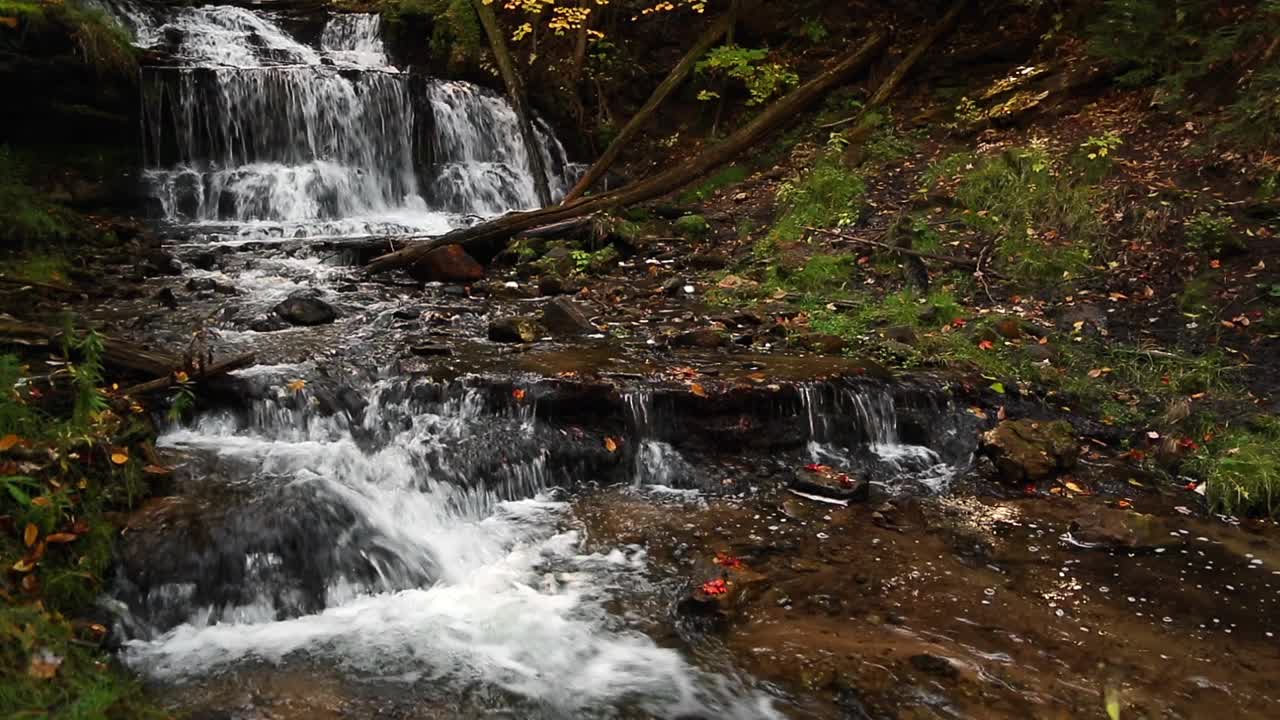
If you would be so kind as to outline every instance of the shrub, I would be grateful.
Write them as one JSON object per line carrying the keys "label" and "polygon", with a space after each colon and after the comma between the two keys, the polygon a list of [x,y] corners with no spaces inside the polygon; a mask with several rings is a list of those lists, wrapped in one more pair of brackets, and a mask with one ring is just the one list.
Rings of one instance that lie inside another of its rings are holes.
{"label": "shrub", "polygon": [[[734,79],[742,82],[749,94],[747,106],[759,105],[799,82],[799,76],[785,65],[775,62],[767,62],[769,50],[745,48],[734,45],[725,45],[713,49],[707,53],[706,57],[695,65],[695,71],[700,74]],[[706,89],[699,93],[699,98],[704,100],[718,97],[717,93]]]}
{"label": "shrub", "polygon": [[1235,233],[1235,220],[1228,215],[1216,215],[1206,212],[1199,212],[1186,221],[1184,229],[1188,245],[1194,249],[1212,255],[1218,255],[1228,249],[1239,249],[1241,246],[1239,237]]}
{"label": "shrub", "polygon": [[796,242],[806,235],[805,226],[824,227],[846,227],[856,222],[861,212],[861,200],[866,190],[864,180],[858,173],[844,168],[833,153],[819,159],[807,173],[783,183],[776,194],[782,215],[770,235],[771,242]]}

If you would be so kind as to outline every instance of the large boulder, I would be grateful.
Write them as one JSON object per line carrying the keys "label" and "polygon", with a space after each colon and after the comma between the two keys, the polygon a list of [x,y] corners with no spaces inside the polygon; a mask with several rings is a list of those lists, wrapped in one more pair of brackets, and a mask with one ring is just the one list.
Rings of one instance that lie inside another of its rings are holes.
{"label": "large boulder", "polygon": [[553,299],[544,306],[542,314],[542,325],[554,335],[561,336],[577,336],[599,332],[576,302],[564,296]]}
{"label": "large boulder", "polygon": [[535,341],[542,335],[543,329],[533,318],[514,316],[497,318],[491,321],[488,328],[488,337],[491,341],[507,343],[531,343]]}
{"label": "large boulder", "polygon": [[417,280],[427,282],[435,281],[453,283],[462,283],[478,281],[484,277],[484,267],[470,256],[460,245],[446,245],[430,252],[409,268],[409,274]]}
{"label": "large boulder", "polygon": [[1047,478],[1074,467],[1078,457],[1079,447],[1073,427],[1066,421],[1039,421],[1028,419],[1002,421],[993,429],[984,433],[981,439],[981,451],[991,459],[1000,478],[1010,483],[1032,482]]}
{"label": "large boulder", "polygon": [[336,319],[337,313],[333,306],[321,299],[321,291],[314,289],[302,289],[293,292],[283,301],[272,308],[275,314],[290,324],[300,326],[313,326],[331,323]]}

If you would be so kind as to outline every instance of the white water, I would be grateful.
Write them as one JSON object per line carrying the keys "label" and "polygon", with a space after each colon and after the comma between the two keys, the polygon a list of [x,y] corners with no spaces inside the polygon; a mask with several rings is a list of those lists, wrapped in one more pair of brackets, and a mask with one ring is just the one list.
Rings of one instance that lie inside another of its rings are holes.
{"label": "white water", "polygon": [[[231,500],[211,522],[224,534],[176,551],[191,554],[166,576],[134,578],[119,594],[132,600],[119,625],[128,631],[124,660],[157,681],[192,682],[247,664],[309,664],[341,669],[347,677],[469,688],[479,681],[560,718],[636,705],[664,718],[686,712],[745,718],[776,717],[765,696],[723,676],[699,669],[604,610],[619,583],[644,583],[645,556],[635,547],[588,555],[566,504],[559,500],[530,406],[495,415],[478,393],[456,390],[439,402],[416,401],[402,381],[355,385],[368,404],[361,415],[318,412],[318,394],[288,389],[292,379],[320,376],[324,362],[264,365],[239,374],[266,393],[244,414],[206,413],[191,425],[171,427],[160,442],[187,455],[197,467],[192,493]],[[163,218],[205,230],[193,242],[225,245],[366,232],[382,228],[446,229],[462,214],[489,215],[536,204],[513,112],[497,95],[466,83],[432,80],[421,97],[413,94],[409,77],[389,65],[374,16],[335,16],[314,48],[301,44],[268,17],[239,7],[174,8],[160,21],[136,8],[126,19],[143,45],[171,44],[183,67],[148,70],[144,76],[148,175]],[[297,288],[330,285],[336,270],[318,259],[267,253],[242,267],[189,273],[232,284],[248,295],[250,307],[268,306]],[[563,149],[545,129],[541,148],[559,191],[565,186]],[[431,113],[428,167],[417,165],[421,113]],[[254,350],[257,332],[235,331],[237,344]]]}

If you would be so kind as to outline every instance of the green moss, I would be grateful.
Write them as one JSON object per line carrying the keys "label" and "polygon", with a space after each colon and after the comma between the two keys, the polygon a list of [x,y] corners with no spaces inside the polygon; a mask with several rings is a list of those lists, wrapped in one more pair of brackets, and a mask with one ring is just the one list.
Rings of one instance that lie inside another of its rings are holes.
{"label": "green moss", "polygon": [[126,75],[137,71],[138,51],[132,44],[128,31],[104,9],[71,0],[64,2],[46,2],[39,0],[0,0],[0,17],[17,18],[26,31],[61,33],[69,36],[81,61],[105,72]]}
{"label": "green moss", "polygon": [[729,186],[735,185],[745,180],[749,173],[746,168],[735,164],[727,166],[714,173],[701,183],[680,195],[680,203],[687,204],[702,202],[713,196],[717,191]]}
{"label": "green moss", "polygon": [[695,214],[689,214],[680,217],[674,222],[675,228],[683,235],[703,236],[710,232],[710,227],[705,217]]}

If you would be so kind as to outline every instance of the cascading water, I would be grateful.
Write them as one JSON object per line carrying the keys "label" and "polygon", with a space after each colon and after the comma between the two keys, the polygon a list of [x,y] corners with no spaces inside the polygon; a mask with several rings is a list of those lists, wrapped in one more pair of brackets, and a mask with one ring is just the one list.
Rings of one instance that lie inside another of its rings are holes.
{"label": "cascading water", "polygon": [[[343,390],[325,394],[336,352],[298,363],[263,364],[237,374],[257,399],[238,412],[209,412],[167,431],[160,442],[187,460],[178,489],[182,512],[158,528],[131,534],[140,554],[126,550],[113,593],[127,663],[159,681],[183,683],[265,664],[290,669],[339,668],[345,677],[440,690],[458,718],[491,713],[494,694],[506,712],[520,717],[717,715],[746,718],[774,717],[766,696],[724,673],[700,669],[605,610],[620,577],[641,578],[645,553],[636,547],[588,555],[555,486],[588,479],[591,469],[551,461],[558,439],[537,421],[530,406],[496,406],[473,388],[393,377],[379,380],[373,357],[347,357],[361,370],[343,374]],[[463,214],[488,215],[535,204],[513,113],[498,95],[464,83],[431,79],[418,94],[412,77],[389,65],[373,15],[332,17],[314,48],[299,42],[263,12],[223,6],[129,11],[125,18],[143,44],[165,49],[176,64],[143,72],[148,174],[162,217],[182,231],[188,256],[216,246],[255,248],[250,260],[187,273],[229,285],[242,307],[265,308],[296,288],[309,287],[332,299],[335,267],[305,253],[306,238],[393,228],[439,231],[457,224]],[[367,355],[384,329],[375,297],[335,324],[335,343]],[[273,334],[215,326],[224,342],[273,360]],[[565,153],[544,126],[542,148],[556,188],[564,188]],[[423,118],[430,114],[428,164],[420,164]],[[475,708],[456,698],[478,686],[486,689]],[[303,242],[299,255],[281,252],[281,238]]]}

